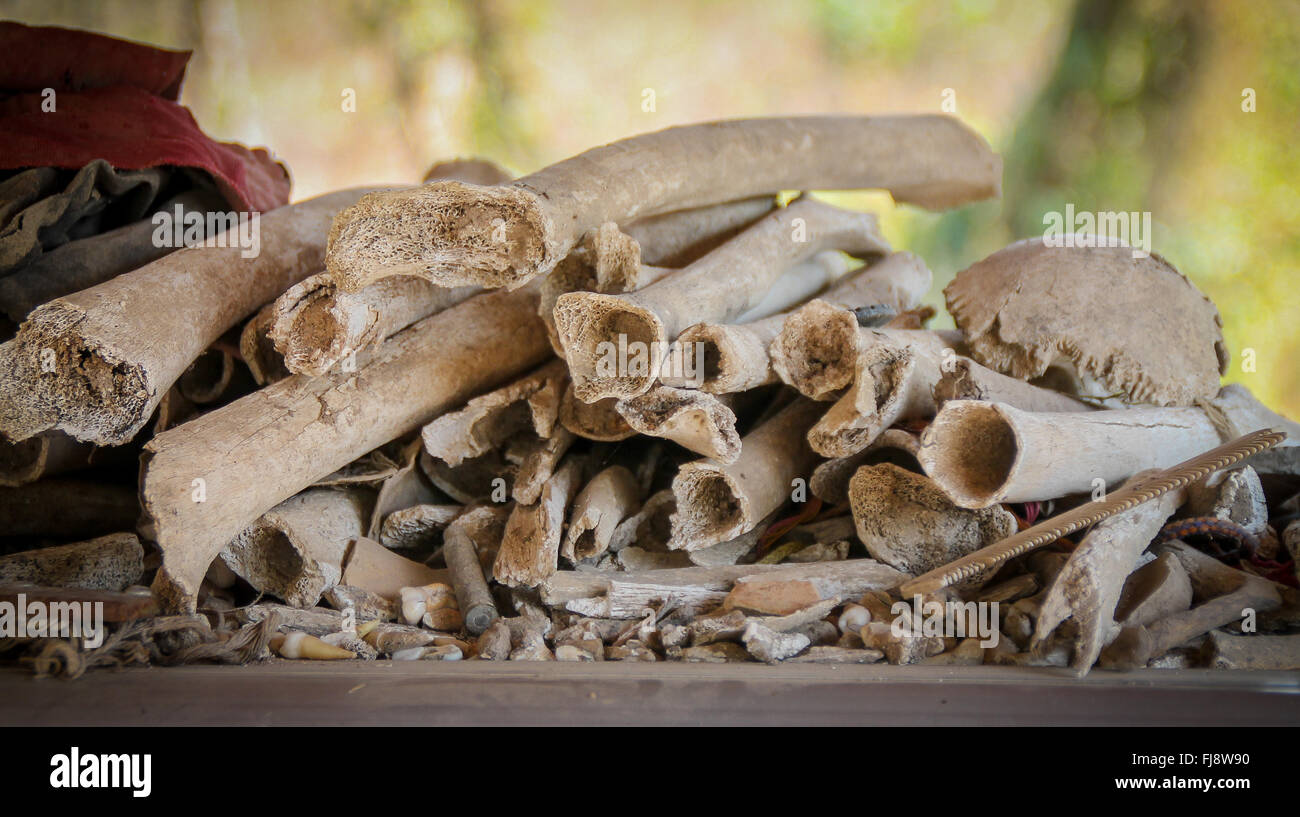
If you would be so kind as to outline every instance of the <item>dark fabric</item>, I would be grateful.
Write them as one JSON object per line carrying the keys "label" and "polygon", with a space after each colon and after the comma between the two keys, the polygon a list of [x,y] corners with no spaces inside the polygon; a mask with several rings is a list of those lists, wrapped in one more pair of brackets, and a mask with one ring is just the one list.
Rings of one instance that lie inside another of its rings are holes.
{"label": "dark fabric", "polygon": [[133,171],[117,171],[103,159],[89,163],[78,171],[64,171],[52,168],[35,168],[19,172],[0,183],[0,277],[25,266],[43,253],[77,239],[93,235],[139,219],[152,210],[152,206],[171,175],[167,167]]}

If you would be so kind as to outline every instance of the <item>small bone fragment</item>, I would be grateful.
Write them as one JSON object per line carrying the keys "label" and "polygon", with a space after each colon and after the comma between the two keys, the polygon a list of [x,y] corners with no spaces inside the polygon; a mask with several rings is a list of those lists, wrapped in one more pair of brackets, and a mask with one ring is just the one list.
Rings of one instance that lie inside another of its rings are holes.
{"label": "small bone fragment", "polygon": [[509,660],[546,661],[555,660],[555,655],[546,644],[544,638],[537,632],[529,631],[524,633],[521,644],[510,652]]}
{"label": "small bone fragment", "polygon": [[1259,475],[1247,464],[1240,468],[1214,475],[1205,481],[1206,486],[1198,491],[1196,487],[1189,488],[1186,516],[1211,516],[1234,522],[1243,527],[1251,536],[1263,537],[1267,531],[1269,514],[1264,491]]}
{"label": "small bone fragment", "polygon": [[[923,435],[919,458],[925,471],[960,507],[978,508],[1000,503],[1050,499],[1093,490],[1093,481],[1099,479],[1110,485],[1148,468],[1166,468],[1221,444],[1220,431],[1201,408],[1138,408],[1084,412],[1027,412],[1004,404],[956,400],[946,403]],[[1227,385],[1212,403],[1238,431],[1277,428],[1289,433],[1284,446],[1294,445],[1300,435],[1300,426],[1264,408],[1241,385]]]}
{"label": "small bone fragment", "polygon": [[847,457],[859,452],[876,440],[884,430],[900,420],[931,417],[935,413],[934,388],[947,355],[952,355],[952,344],[959,342],[953,334],[918,330],[863,330],[859,339],[860,351],[856,361],[856,375],[851,387],[825,414],[809,432],[808,438],[813,450],[826,457]]}
{"label": "small bone fragment", "polygon": [[110,534],[86,541],[0,556],[0,585],[23,582],[52,587],[72,587],[93,590],[119,591],[140,581],[144,568],[144,551],[135,534],[123,532]]}
{"label": "small bone fragment", "polygon": [[942,653],[922,659],[919,663],[926,665],[966,666],[977,666],[984,663],[985,648],[981,644],[979,638],[973,637],[964,639],[955,647]]}
{"label": "small bone fragment", "polygon": [[1114,613],[1114,619],[1120,626],[1143,626],[1189,609],[1193,598],[1192,586],[1185,570],[1176,557],[1165,552],[1152,561],[1130,574],[1125,583]]}
{"label": "small bone fragment", "polygon": [[[315,378],[293,376],[157,436],[147,445],[142,460],[141,492],[148,530],[163,552],[163,564],[153,587],[164,606],[187,607],[211,561],[226,543],[271,507],[384,443],[417,429],[442,412],[537,365],[549,348],[535,310],[534,292],[483,294],[447,311],[428,318],[389,339],[353,374]],[[207,501],[193,501],[200,484]]]}
{"label": "small bone fragment", "polygon": [[210,240],[199,246],[183,248],[145,266],[88,289],[48,302],[33,311],[15,339],[0,348],[0,435],[17,442],[50,429],[61,430],[82,441],[119,446],[142,429],[167,391],[196,358],[227,330],[322,264],[327,227],[336,212],[359,199],[363,191],[348,189],[260,215],[259,252],[250,258],[239,240],[221,248]]}
{"label": "small bone fragment", "polygon": [[966,357],[954,356],[940,367],[939,379],[933,389],[934,403],[939,407],[949,400],[976,400],[1004,403],[1026,411],[1045,412],[1077,412],[1090,410],[1091,406],[1063,393],[1036,386],[1019,379],[1003,375]]}
{"label": "small bone fragment", "polygon": [[780,633],[770,629],[757,621],[751,620],[747,624],[741,638],[747,651],[757,659],[766,663],[777,663],[798,654],[809,646],[811,642],[807,636],[797,633]]}
{"label": "small bone fragment", "polygon": [[580,482],[584,464],[580,458],[569,458],[542,488],[540,497],[535,505],[517,505],[509,518],[493,569],[494,580],[511,587],[535,586],[544,581],[557,570],[557,563],[567,511]]}
{"label": "small bone fragment", "polygon": [[484,574],[481,552],[495,551],[503,537],[508,514],[504,508],[493,506],[482,506],[466,512],[450,525],[444,535],[443,555],[451,576],[459,608],[463,612],[466,628],[471,635],[480,635],[499,615]]}
{"label": "small bone fragment", "polygon": [[740,454],[741,441],[736,429],[736,416],[727,400],[697,390],[671,387],[660,385],[636,397],[620,399],[616,402],[617,411],[634,432],[670,440],[693,452],[726,463],[734,462]]}
{"label": "small bone fragment", "polygon": [[660,660],[651,648],[637,640],[631,640],[621,645],[610,645],[605,648],[604,658],[608,661],[631,661],[654,662]]}
{"label": "small bone fragment", "polygon": [[1226,669],[1265,670],[1300,670],[1300,635],[1260,635],[1236,636],[1217,631],[1211,631],[1204,648],[1210,666]]}
{"label": "small bone fragment", "polygon": [[[805,197],[761,219],[743,233],[701,259],[643,289],[628,294],[570,293],[558,297],[553,315],[578,398],[588,402],[607,397],[634,397],[650,389],[662,367],[668,344],[695,323],[728,323],[757,306],[785,270],[825,250],[840,249],[857,256],[886,253],[888,246],[879,235],[874,216],[844,211]],[[612,361],[611,357],[620,348],[638,352],[636,360]]]}
{"label": "small bone fragment", "polygon": [[446,583],[436,582],[416,587],[402,587],[399,592],[400,610],[400,618],[403,623],[410,625],[418,624],[428,612],[455,606],[457,604],[452,587]]}
{"label": "small bone fragment", "polygon": [[873,557],[902,571],[916,575],[934,569],[1010,535],[1016,531],[1015,516],[998,506],[974,511],[956,507],[930,479],[887,463],[860,468],[850,483],[849,496],[858,537]]}
{"label": "small bone fragment", "polygon": [[597,558],[606,551],[619,523],[634,513],[639,506],[639,487],[633,474],[623,466],[614,465],[603,470],[590,480],[577,495],[560,555],[572,562]]}
{"label": "small bone fragment", "polygon": [[944,651],[945,646],[943,638],[931,636],[914,635],[909,632],[895,634],[889,621],[873,621],[860,631],[860,635],[867,648],[881,651],[889,663],[897,665],[918,663],[926,658],[937,655]]}
{"label": "small bone fragment", "polygon": [[356,658],[353,652],[330,644],[304,632],[293,631],[284,634],[277,634],[271,638],[270,647],[283,658],[296,659],[335,660]]}
{"label": "small bone fragment", "polygon": [[392,512],[385,517],[380,532],[380,540],[387,548],[406,549],[417,547],[432,539],[434,533],[447,527],[463,510],[462,505],[434,505],[420,504]]}
{"label": "small bone fragment", "polygon": [[822,401],[833,399],[852,382],[862,337],[860,325],[852,309],[876,305],[897,313],[913,308],[929,290],[933,276],[922,260],[911,253],[899,252],[890,255],[860,273],[849,276],[830,291],[789,314],[771,345],[772,367],[780,379],[811,399]]}
{"label": "small bone fragment", "polygon": [[551,438],[558,417],[560,401],[567,379],[563,361],[553,361],[504,386],[470,400],[463,409],[443,415],[426,426],[421,433],[426,452],[453,467],[462,464],[465,460],[480,456],[500,447],[509,439],[522,432],[531,432],[538,439]]}
{"label": "small bone fragment", "polygon": [[[378,278],[400,274],[419,275],[441,285],[518,286],[537,275],[549,273],[587,232],[608,221],[617,222],[786,190],[884,188],[897,200],[939,209],[998,195],[1002,163],[981,138],[954,119],[944,116],[844,117],[827,116],[716,122],[668,129],[596,148],[505,185],[489,188],[444,181],[416,189],[369,196],[339,216],[331,232],[327,266],[341,287],[353,291]],[[502,225],[509,241],[492,240]]]}
{"label": "small bone fragment", "polygon": [[511,640],[510,629],[502,619],[495,619],[479,637],[477,644],[479,657],[485,660],[508,660],[511,649]]}
{"label": "small bone fragment", "polygon": [[434,630],[445,632],[460,632],[464,626],[464,618],[458,609],[444,607],[440,609],[427,611],[421,619],[421,623],[424,627]]}
{"label": "small bone fragment", "polygon": [[[522,505],[530,505],[537,502],[546,484],[553,476],[557,465],[577,438],[561,426],[548,439],[519,443],[523,453],[519,460],[511,495],[515,502]],[[512,451],[507,450],[507,459],[511,458]]]}
{"label": "small bone fragment", "polygon": [[1213,399],[1228,361],[1217,310],[1180,272],[1158,255],[1139,253],[1127,247],[1052,247],[1042,237],[1017,242],[958,273],[943,293],[958,328],[967,334],[972,358],[993,369],[1026,381],[1041,376],[1062,357],[1069,358],[1082,377],[1097,379],[1100,396],[1123,392],[1130,402],[1163,405],[1191,405],[1195,399]]}
{"label": "small bone fragment", "polygon": [[760,520],[789,500],[794,479],[807,476],[815,460],[804,437],[821,409],[817,403],[799,398],[743,438],[740,454],[732,464],[725,464],[711,458],[682,465],[672,484],[678,507],[672,518],[672,538],[669,545],[672,549],[695,550],[732,539],[754,528]]}
{"label": "small bone fragment", "polygon": [[351,609],[357,621],[396,621],[399,606],[391,600],[361,588],[348,585],[335,585],[324,592],[322,597],[333,609],[341,611]]}
{"label": "small bone fragment", "polygon": [[983,588],[979,592],[976,600],[985,603],[996,603],[1000,604],[1014,602],[1031,595],[1038,591],[1040,586],[1039,580],[1033,573],[1025,573],[1002,582],[998,584]]}

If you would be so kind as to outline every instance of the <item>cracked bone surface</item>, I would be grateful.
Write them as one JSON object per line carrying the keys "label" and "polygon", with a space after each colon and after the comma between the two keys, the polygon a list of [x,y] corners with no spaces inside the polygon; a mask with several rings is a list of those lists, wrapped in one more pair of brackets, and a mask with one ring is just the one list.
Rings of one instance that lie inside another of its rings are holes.
{"label": "cracked bone surface", "polygon": [[762,519],[790,499],[795,478],[806,478],[816,460],[805,439],[807,430],[821,410],[820,405],[802,398],[797,399],[742,438],[739,456],[729,465],[710,459],[700,460],[683,465],[674,479],[672,489],[678,503],[672,518],[672,536],[669,548],[692,551],[730,540],[752,529]]}
{"label": "cracked bone surface", "polygon": [[1010,535],[1017,529],[1014,515],[1001,507],[973,510],[957,507],[926,477],[887,463],[860,467],[850,482],[848,493],[857,534],[871,556],[902,571],[916,575],[934,569]]}
{"label": "cracked bone surface", "polygon": [[954,355],[953,346],[959,342],[954,333],[917,330],[861,329],[858,336],[859,352],[855,363],[856,375],[849,390],[831,406],[809,432],[809,443],[816,452],[824,456],[836,458],[854,455],[868,446],[885,430],[900,420],[926,418],[935,413],[934,387],[948,358]]}
{"label": "cracked bone surface", "polygon": [[[436,286],[421,278],[402,276],[385,279],[354,292],[344,292],[337,289],[329,275],[324,272],[311,276],[285,291],[270,307],[271,319],[267,327],[268,336],[289,372],[319,375],[329,370],[340,361],[427,316],[448,308],[480,291],[477,287],[468,286],[451,289]],[[436,163],[429,171],[424,181],[455,180],[477,184],[500,184],[510,180],[511,174],[483,159]]]}
{"label": "cracked bone surface", "polygon": [[670,440],[693,452],[726,463],[734,462],[741,452],[741,441],[735,427],[737,418],[727,398],[689,389],[658,386],[639,396],[616,401],[617,411],[632,430],[638,433]]}
{"label": "cracked bone surface", "polygon": [[252,258],[241,257],[245,250],[236,240],[223,247],[212,243],[180,249],[156,261],[91,288],[46,303],[32,312],[14,339],[0,346],[0,435],[17,442],[47,430],[58,429],[81,441],[120,446],[141,430],[172,384],[223,333],[323,264],[326,232],[335,213],[358,200],[365,190],[345,190],[274,210],[260,216],[260,251]]}
{"label": "cracked bone surface", "polygon": [[1190,405],[1196,398],[1213,399],[1228,361],[1217,308],[1160,255],[1140,253],[1123,246],[1055,247],[1038,237],[1014,243],[957,274],[943,292],[957,327],[967,335],[971,357],[992,369],[1027,381],[1039,377],[1063,360],[1069,361],[1082,381],[1097,380],[1098,397],[1122,392],[1129,402],[1162,405]]}
{"label": "cracked bone surface", "polygon": [[772,367],[781,380],[811,399],[831,400],[851,383],[856,371],[856,361],[862,345],[862,329],[852,310],[863,306],[882,306],[897,314],[915,307],[930,289],[933,274],[920,258],[905,251],[889,255],[858,274],[849,276],[826,293],[787,315],[770,347]]}
{"label": "cracked bone surface", "polygon": [[[692,264],[634,292],[620,295],[574,292],[558,297],[553,317],[578,398],[588,402],[607,397],[633,397],[649,390],[661,370],[668,344],[694,323],[730,321],[759,305],[785,270],[825,250],[842,250],[852,255],[868,256],[888,252],[888,246],[879,235],[875,216],[838,209],[810,198],[803,198],[757,221],[745,231]],[[628,359],[610,360],[616,352]]]}
{"label": "cracked bone surface", "polygon": [[[977,509],[998,503],[1042,500],[1095,490],[1094,479],[1110,486],[1144,469],[1169,467],[1222,443],[1221,431],[1202,408],[1157,407],[1081,412],[1027,412],[1004,404],[962,400],[947,401],[924,433],[918,458],[924,470],[959,506]],[[1226,385],[1210,404],[1233,427],[1235,435],[1266,428],[1278,429],[1288,433],[1283,446],[1295,446],[1300,439],[1300,426],[1265,408],[1242,385]]]}
{"label": "cracked bone surface", "polygon": [[[292,376],[153,438],[142,457],[141,491],[147,529],[162,550],[163,562],[153,586],[166,609],[190,608],[202,578],[212,560],[226,543],[269,508],[382,444],[419,428],[442,412],[539,364],[550,351],[543,327],[536,315],[536,294],[531,288],[510,293],[486,293],[424,320],[385,341],[353,372],[318,378]],[[205,501],[194,501],[200,490]]]}
{"label": "cracked bone surface", "polygon": [[389,275],[416,275],[445,286],[477,285],[514,287],[553,269],[587,232],[601,225],[788,190],[885,189],[897,200],[939,210],[1000,194],[1001,160],[981,137],[954,118],[940,115],[910,116],[820,116],[723,121],[671,128],[595,148],[503,186],[485,187],[443,181],[411,190],[368,196],[340,215],[331,231],[326,265],[340,287],[351,291]]}

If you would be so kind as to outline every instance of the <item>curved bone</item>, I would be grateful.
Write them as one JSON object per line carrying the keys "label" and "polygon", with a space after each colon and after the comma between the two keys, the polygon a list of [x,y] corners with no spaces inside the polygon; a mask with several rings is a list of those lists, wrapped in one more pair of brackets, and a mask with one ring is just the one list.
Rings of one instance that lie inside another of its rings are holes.
{"label": "curved bone", "polygon": [[952,117],[923,115],[888,117],[831,116],[727,121],[672,128],[593,149],[504,186],[483,188],[449,181],[366,198],[340,216],[331,233],[327,265],[342,289],[354,290],[387,275],[419,275],[441,285],[517,286],[554,268],[587,232],[608,221],[618,222],[785,190],[887,189],[896,200],[938,209],[999,195],[1002,164],[984,140]]}

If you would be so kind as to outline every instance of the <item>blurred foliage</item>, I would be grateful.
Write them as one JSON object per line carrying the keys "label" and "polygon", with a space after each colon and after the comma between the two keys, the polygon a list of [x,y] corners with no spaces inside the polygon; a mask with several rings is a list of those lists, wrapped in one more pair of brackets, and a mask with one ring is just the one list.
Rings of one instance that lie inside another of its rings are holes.
{"label": "blurred foliage", "polygon": [[[937,275],[929,302],[942,307],[942,287],[956,271],[1017,238],[1040,234],[1047,211],[1151,211],[1155,224],[1154,246],[1219,304],[1235,365],[1229,375],[1293,416],[1300,416],[1299,326],[1300,178],[1295,142],[1300,116],[1300,1],[1158,0],[804,0],[659,0],[653,4],[563,0],[279,0],[103,0],[0,0],[0,14],[30,23],[72,25],[196,52],[182,98],[210,134],[274,148],[295,173],[295,198],[355,184],[417,180],[430,163],[457,155],[484,155],[522,173],[612,139],[677,124],[716,118],[821,112],[939,111],[947,91],[958,113],[1005,156],[1004,198],[940,215],[898,206],[880,193],[826,193],[835,202],[878,212],[890,241],[924,256]],[[357,113],[340,110],[343,88],[356,91]],[[1254,349],[1256,372],[1242,371],[1240,351]],[[1242,110],[1243,91],[1255,93],[1256,111]]]}

